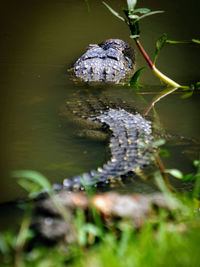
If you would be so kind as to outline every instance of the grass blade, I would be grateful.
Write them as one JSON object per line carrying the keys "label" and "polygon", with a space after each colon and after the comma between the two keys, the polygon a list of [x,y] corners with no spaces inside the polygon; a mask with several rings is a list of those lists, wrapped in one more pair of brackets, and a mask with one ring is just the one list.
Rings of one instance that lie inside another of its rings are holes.
{"label": "grass blade", "polygon": [[16,178],[21,178],[29,180],[34,183],[38,185],[43,189],[51,190],[51,185],[45,176],[36,171],[28,170],[20,170],[12,172],[12,176]]}

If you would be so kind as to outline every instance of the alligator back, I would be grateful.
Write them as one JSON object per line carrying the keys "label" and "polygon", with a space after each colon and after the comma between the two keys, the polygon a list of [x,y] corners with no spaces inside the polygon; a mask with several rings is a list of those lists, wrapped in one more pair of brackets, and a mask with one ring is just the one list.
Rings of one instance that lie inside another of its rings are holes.
{"label": "alligator back", "polygon": [[108,82],[117,84],[121,83],[128,78],[133,74],[135,59],[134,49],[129,46],[130,45],[119,39],[110,39],[98,45],[96,44],[90,44],[87,51],[76,61],[74,65],[73,70],[77,78],[85,82]]}
{"label": "alligator back", "polygon": [[54,185],[55,189],[77,190],[84,189],[85,186],[90,186],[104,183],[108,183],[113,180],[124,175],[126,175],[131,172],[135,172],[139,169],[150,163],[151,144],[152,140],[151,129],[151,123],[143,118],[139,113],[134,115],[122,109],[109,109],[98,115],[88,119],[98,123],[107,128],[110,134],[110,145],[111,159],[99,169],[90,171],[90,173],[85,173],[81,175],[75,176],[73,180],[68,179],[64,179],[63,185]]}

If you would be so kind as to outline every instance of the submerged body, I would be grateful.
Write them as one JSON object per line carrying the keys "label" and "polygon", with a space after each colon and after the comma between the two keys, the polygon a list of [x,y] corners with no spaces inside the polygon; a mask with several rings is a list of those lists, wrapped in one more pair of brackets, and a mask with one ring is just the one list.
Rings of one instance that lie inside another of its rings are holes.
{"label": "submerged body", "polygon": [[119,39],[108,39],[102,43],[98,45],[99,44],[90,44],[87,51],[75,62],[73,69],[76,77],[85,82],[108,82],[117,84],[121,83],[132,75],[134,70],[135,58],[135,54],[133,49],[125,42]]}
{"label": "submerged body", "polygon": [[101,183],[108,183],[113,180],[132,172],[137,172],[138,169],[142,168],[150,163],[150,150],[152,140],[151,127],[151,123],[143,118],[140,114],[132,114],[122,109],[109,109],[108,110],[101,113],[101,114],[89,119],[105,126],[110,131],[110,139],[109,144],[111,155],[110,160],[100,168],[96,170],[91,170],[90,173],[85,173],[81,175],[75,176],[73,180],[68,179],[64,179],[63,185],[54,185],[54,189],[80,190],[87,186],[92,186]]}
{"label": "submerged body", "polygon": [[[55,194],[55,199],[65,207],[67,208],[67,215],[72,214],[73,219],[74,210],[79,207],[87,212],[89,203],[85,195],[68,191],[78,191],[86,189],[91,186],[96,186],[110,183],[131,173],[137,173],[137,170],[142,168],[150,163],[151,145],[153,137],[151,123],[145,119],[139,114],[132,114],[120,108],[107,108],[107,110],[96,111],[96,115],[87,119],[89,120],[84,120],[94,124],[99,124],[107,130],[110,136],[109,143],[111,157],[104,165],[96,170],[92,170],[88,173],[84,173],[76,176],[71,179],[64,179],[62,184],[54,184]],[[36,205],[32,223],[32,227],[42,239],[52,242],[56,242],[59,240],[64,239],[67,243],[74,242],[74,233],[71,224],[64,220],[60,213],[60,211],[50,197],[46,194],[40,194]],[[140,204],[138,201],[138,194],[137,199],[132,206],[135,208],[130,212],[138,218],[138,214],[146,213],[150,206],[143,196]],[[122,196],[119,196],[119,203],[116,202],[116,209],[121,210],[119,204],[122,203],[122,208],[124,212],[121,213],[126,214],[127,208],[123,207],[124,203],[124,199],[120,200]],[[129,196],[126,202],[129,212],[131,204],[130,200],[135,199]],[[89,112],[85,106],[85,115]],[[113,201],[113,193],[111,193],[111,201]],[[118,219],[120,213],[116,213],[115,214]]]}

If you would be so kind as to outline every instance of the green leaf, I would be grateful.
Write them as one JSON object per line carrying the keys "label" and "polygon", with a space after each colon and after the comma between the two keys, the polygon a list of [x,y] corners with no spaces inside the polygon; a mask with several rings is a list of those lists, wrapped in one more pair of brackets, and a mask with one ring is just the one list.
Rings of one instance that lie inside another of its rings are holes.
{"label": "green leaf", "polygon": [[161,172],[155,172],[154,175],[155,180],[157,184],[157,185],[162,192],[168,194],[168,191],[163,179],[160,173]]}
{"label": "green leaf", "polygon": [[128,11],[129,10],[130,11],[134,10],[134,8],[137,2],[137,0],[127,0]]}
{"label": "green leaf", "polygon": [[155,55],[154,60],[154,65],[156,61],[159,54],[165,43],[166,43],[167,37],[166,33],[163,33],[161,37],[157,40],[156,45]]}
{"label": "green leaf", "polygon": [[88,223],[84,225],[84,228],[86,232],[91,234],[95,236],[99,236],[100,235],[100,231],[98,227],[95,225],[91,223]]}
{"label": "green leaf", "polygon": [[4,255],[8,254],[10,249],[9,248],[9,247],[5,240],[3,235],[1,233],[0,235],[0,252]]}
{"label": "green leaf", "polygon": [[80,244],[80,245],[85,246],[87,243],[87,234],[84,228],[81,228],[79,231],[78,239]]}
{"label": "green leaf", "polygon": [[108,4],[103,1],[102,3],[108,8],[111,13],[120,19],[125,22],[125,20],[121,15],[120,17],[119,13],[112,9]]}
{"label": "green leaf", "polygon": [[200,176],[199,169],[197,173],[195,176],[195,181],[196,179],[193,192],[193,197],[195,198],[199,198],[200,194]]}
{"label": "green leaf", "polygon": [[182,179],[183,182],[190,182],[195,180],[195,175],[193,174],[189,174],[185,175]]}
{"label": "green leaf", "polygon": [[181,44],[190,43],[190,41],[185,40],[187,41],[180,41],[170,40],[166,40],[166,43],[173,44]]}
{"label": "green leaf", "polygon": [[153,144],[154,147],[158,147],[164,145],[166,143],[165,139],[161,139],[154,141]]}
{"label": "green leaf", "polygon": [[167,40],[166,42],[170,44],[182,44],[193,43],[200,44],[200,40],[196,39],[191,39],[193,40],[184,40],[180,41],[172,40]]}
{"label": "green leaf", "polygon": [[165,149],[159,151],[159,155],[163,157],[169,157],[170,155],[169,151]]}
{"label": "green leaf", "polygon": [[200,88],[200,82],[196,82],[195,85],[195,89],[199,90]]}
{"label": "green leaf", "polygon": [[192,39],[192,42],[199,44],[200,44],[200,40],[196,39]]}
{"label": "green leaf", "polygon": [[159,11],[152,11],[145,14],[141,16],[137,19],[135,20],[138,21],[148,16],[150,16],[156,14],[162,13],[165,11],[161,11],[157,10]]}
{"label": "green leaf", "polygon": [[182,95],[181,96],[182,99],[185,99],[191,97],[193,94],[193,89],[192,91],[185,93]]}
{"label": "green leaf", "polygon": [[166,168],[165,173],[168,173],[176,178],[181,179],[183,178],[183,175],[181,171],[177,169],[167,169]]}
{"label": "green leaf", "polygon": [[134,13],[138,13],[145,14],[150,12],[150,9],[146,8],[139,8],[137,9],[136,9],[132,12]]}
{"label": "green leaf", "polygon": [[140,17],[138,15],[132,14],[128,16],[130,17],[128,18],[133,19],[138,19]]}
{"label": "green leaf", "polygon": [[42,188],[40,189],[45,189],[50,190],[52,188],[51,185],[45,176],[44,176],[38,172],[30,170],[18,170],[20,171],[16,171],[12,172],[12,176],[16,178],[23,178],[29,180],[38,185]]}
{"label": "green leaf", "polygon": [[135,72],[133,76],[132,77],[129,82],[129,86],[135,86],[133,85],[138,86],[140,85],[139,82],[139,78],[142,72],[145,68],[146,67],[143,67],[141,68]]}
{"label": "green leaf", "polygon": [[164,196],[170,208],[178,207],[179,203],[178,204],[178,199],[173,197],[171,193],[170,194],[166,185],[160,172],[158,171],[157,170],[154,174],[154,178],[157,185],[159,189],[160,189]]}
{"label": "green leaf", "polygon": [[18,182],[18,184],[28,192],[31,194],[31,193],[35,192],[39,192],[41,191],[41,187],[37,184],[35,184],[32,182],[28,180],[24,179],[20,179]]}
{"label": "green leaf", "polygon": [[193,164],[195,167],[199,167],[200,165],[200,160],[195,160],[194,159]]}
{"label": "green leaf", "polygon": [[167,39],[167,34],[165,33],[163,33],[161,37],[157,40],[156,45],[157,50],[160,50],[164,45]]}

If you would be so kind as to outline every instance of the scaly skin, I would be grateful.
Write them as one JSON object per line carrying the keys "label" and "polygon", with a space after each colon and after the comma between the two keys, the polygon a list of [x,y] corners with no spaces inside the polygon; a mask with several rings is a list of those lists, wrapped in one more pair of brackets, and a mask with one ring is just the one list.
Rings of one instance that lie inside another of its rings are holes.
{"label": "scaly skin", "polygon": [[79,190],[84,189],[84,186],[95,186],[102,183],[108,183],[113,180],[132,172],[137,172],[138,169],[142,168],[150,163],[150,145],[152,141],[151,128],[151,123],[143,118],[140,114],[133,115],[122,109],[109,109],[94,117],[88,119],[104,125],[110,131],[110,145],[111,157],[109,161],[100,168],[93,170],[89,173],[85,173],[81,175],[75,176],[72,180],[64,178],[63,185],[54,185],[54,189]]}
{"label": "scaly skin", "polygon": [[108,82],[117,84],[122,83],[132,75],[134,70],[135,58],[135,54],[133,49],[128,44],[123,41],[119,39],[109,39],[98,45],[96,44],[90,44],[87,51],[78,59],[74,65],[73,69],[76,77],[85,82]]}

